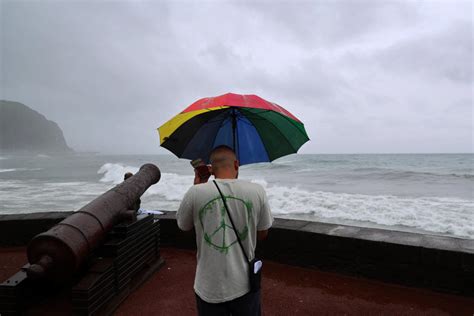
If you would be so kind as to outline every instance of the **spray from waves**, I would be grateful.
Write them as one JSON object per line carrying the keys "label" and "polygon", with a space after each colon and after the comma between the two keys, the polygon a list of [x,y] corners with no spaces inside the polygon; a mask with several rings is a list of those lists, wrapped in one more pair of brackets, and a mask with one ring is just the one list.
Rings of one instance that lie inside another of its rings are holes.
{"label": "spray from waves", "polygon": [[[161,178],[158,183],[150,187],[144,194],[144,198],[157,195],[154,199],[166,202],[179,202],[183,198],[184,194],[192,185],[194,177],[192,176],[185,176],[172,173],[161,173]],[[123,177],[126,172],[136,173],[139,169],[138,167],[112,163],[105,163],[97,172],[104,175],[100,180],[102,182],[107,182],[115,184],[121,183],[123,181]],[[172,208],[176,210],[176,207]]]}
{"label": "spray from waves", "polygon": [[114,184],[120,184],[124,179],[124,174],[128,172],[136,173],[139,169],[138,167],[126,166],[122,164],[110,163],[106,163],[96,172],[99,174],[103,174],[103,177],[99,180],[102,182],[110,182]]}
{"label": "spray from waves", "polygon": [[[337,193],[318,191],[312,192],[295,187],[270,185],[263,179],[253,179],[247,178],[246,180],[262,185],[266,190],[271,208],[274,215],[310,215],[319,220],[345,220],[369,222],[388,226],[401,225],[438,233],[474,238],[474,228],[472,224],[474,220],[474,201],[454,198],[430,197],[411,198],[387,195],[373,195]],[[159,183],[150,187],[144,195],[142,205],[148,209],[171,210],[176,210],[185,193],[192,184],[193,176],[187,176],[170,173],[162,173],[162,177]],[[137,167],[109,163],[102,166],[98,172],[104,174],[100,182],[107,182],[116,184],[122,182],[124,173],[138,171]]]}

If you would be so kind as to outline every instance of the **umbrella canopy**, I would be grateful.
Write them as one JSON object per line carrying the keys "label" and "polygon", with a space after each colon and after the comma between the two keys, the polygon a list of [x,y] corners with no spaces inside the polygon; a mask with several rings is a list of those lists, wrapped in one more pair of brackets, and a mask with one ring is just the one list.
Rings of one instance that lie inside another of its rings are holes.
{"label": "umbrella canopy", "polygon": [[228,93],[220,96],[204,98],[199,100],[192,104],[183,111],[158,128],[161,146],[168,149],[180,158],[196,159],[200,158],[209,163],[209,154],[212,149],[220,145],[227,145],[235,150],[241,165],[260,162],[267,162],[295,152],[309,139],[302,122],[289,112],[279,105],[265,100],[255,95],[243,95]]}

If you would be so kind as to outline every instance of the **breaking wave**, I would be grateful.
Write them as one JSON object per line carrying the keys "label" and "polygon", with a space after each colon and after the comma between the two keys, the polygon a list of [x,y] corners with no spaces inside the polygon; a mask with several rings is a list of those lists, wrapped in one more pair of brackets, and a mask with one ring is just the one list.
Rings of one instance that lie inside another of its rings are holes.
{"label": "breaking wave", "polygon": [[[179,175],[174,173],[166,173],[162,172],[160,181],[156,184],[151,186],[145,193],[142,200],[150,203],[148,207],[165,210],[176,210],[187,189],[192,185],[194,177],[190,176]],[[97,172],[103,175],[100,181],[103,182],[107,182],[115,184],[121,183],[126,172],[136,173],[139,169],[138,167],[123,165],[125,164],[105,163]]]}
{"label": "breaking wave", "polygon": [[121,183],[123,181],[124,175],[125,173],[130,172],[134,174],[140,169],[137,167],[126,166],[122,164],[110,163],[106,163],[96,172],[99,174],[103,174],[103,177],[99,180],[102,182],[111,182],[115,184]]}
{"label": "breaking wave", "polygon": [[[458,172],[440,172],[418,171],[413,171],[401,170],[382,168],[370,167],[372,168],[359,168],[353,169],[355,175],[360,174],[367,176],[373,176],[381,178],[390,179],[409,179],[423,177],[446,178],[453,177],[470,179],[474,178],[474,174],[472,169],[455,170]],[[461,173],[464,171],[465,173]]]}
{"label": "breaking wave", "polygon": [[400,225],[440,233],[469,237],[474,237],[474,201],[457,198],[437,197],[402,197],[390,195],[371,195],[327,192],[320,191],[310,192],[296,187],[270,186],[263,179],[257,182],[265,187],[273,213],[277,215],[295,215],[299,214],[312,215],[317,219],[348,220],[368,222],[390,226]]}
{"label": "breaking wave", "polygon": [[[323,191],[309,191],[302,188],[268,184],[265,179],[245,179],[262,185],[266,190],[273,215],[310,215],[316,220],[346,220],[368,222],[389,226],[400,225],[433,232],[473,238],[474,234],[474,201],[458,198],[436,197],[404,197],[389,195],[371,195],[327,192]],[[142,205],[152,209],[171,210],[176,210],[184,194],[192,184],[193,177],[174,173],[162,173],[160,182],[150,187],[143,197]],[[125,172],[137,172],[139,168],[122,164],[106,163],[97,172],[103,175],[100,181],[116,184],[122,181]]]}

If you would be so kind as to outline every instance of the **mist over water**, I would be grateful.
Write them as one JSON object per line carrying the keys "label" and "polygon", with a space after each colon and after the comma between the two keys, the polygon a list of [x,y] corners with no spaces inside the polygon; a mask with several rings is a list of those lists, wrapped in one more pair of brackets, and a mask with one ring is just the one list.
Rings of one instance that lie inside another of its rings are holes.
{"label": "mist over water", "polygon": [[[395,154],[391,155],[292,155],[273,162],[244,166],[240,170],[240,178],[258,183],[265,187],[275,216],[302,218],[318,221],[367,225],[381,225],[395,229],[404,228],[463,237],[474,238],[474,185],[473,154],[410,155]],[[125,172],[136,172],[142,164],[150,162],[159,166],[162,173],[161,182],[149,188],[142,198],[142,208],[150,210],[176,210],[186,190],[192,185],[193,172],[188,160],[181,160],[172,156],[140,155],[78,155],[51,158],[47,155],[25,156],[4,156],[0,158],[0,213],[23,213],[51,211],[73,211],[122,181]]]}

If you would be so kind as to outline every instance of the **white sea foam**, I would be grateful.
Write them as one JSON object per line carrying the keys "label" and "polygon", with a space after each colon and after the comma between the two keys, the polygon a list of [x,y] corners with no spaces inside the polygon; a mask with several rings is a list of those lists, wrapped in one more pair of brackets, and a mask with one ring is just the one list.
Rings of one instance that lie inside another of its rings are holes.
{"label": "white sea foam", "polygon": [[116,184],[121,183],[124,178],[124,174],[128,172],[135,173],[140,169],[137,167],[127,166],[123,164],[113,163],[106,163],[96,172],[99,174],[103,174],[103,177],[99,180],[102,182],[110,182]]}
{"label": "white sea foam", "polygon": [[35,171],[42,170],[42,168],[11,168],[7,169],[0,169],[0,173],[8,172],[23,171]]}
{"label": "white sea foam", "polygon": [[6,172],[10,172],[18,170],[14,168],[9,168],[11,169],[0,169],[0,173]]}
{"label": "white sea foam", "polygon": [[[193,184],[193,176],[185,176],[172,173],[161,173],[161,178],[159,182],[148,189],[144,195],[144,197],[156,195],[156,199],[161,199],[165,202],[179,202],[188,188]],[[103,177],[99,180],[102,182],[107,182],[115,184],[121,183],[123,180],[123,175],[127,172],[136,173],[140,168],[132,166],[127,166],[123,164],[107,163],[102,166],[97,173],[103,174]],[[166,204],[169,206],[173,205],[173,209],[176,209],[176,203]]]}
{"label": "white sea foam", "polygon": [[348,220],[370,222],[390,226],[401,225],[441,233],[474,237],[474,201],[456,198],[424,197],[413,198],[384,195],[370,195],[326,192],[319,191],[311,192],[294,187],[274,186],[265,185],[272,211],[276,215],[288,215],[307,214],[313,216],[317,219]]}
{"label": "white sea foam", "polygon": [[79,208],[110,188],[110,184],[83,182],[60,182],[46,183],[36,180],[8,180],[4,181],[0,181],[0,201],[3,201],[0,205],[0,213],[26,213],[56,211],[72,211]]}
{"label": "white sea foam", "polygon": [[[274,216],[302,216],[316,220],[337,222],[346,220],[350,221],[367,222],[390,226],[404,226],[433,232],[465,237],[474,238],[474,200],[450,197],[406,197],[391,195],[377,195],[327,192],[322,190],[312,191],[306,188],[290,185],[274,185],[264,178],[251,180],[263,186],[266,190]],[[28,180],[0,180],[0,213],[16,212],[71,211],[79,208],[115,185],[123,181],[123,175],[127,172],[137,173],[138,167],[125,164],[106,163],[97,171],[101,176],[100,181],[79,181],[45,182],[32,179]],[[193,174],[185,175],[163,172],[160,182],[150,187],[142,198],[142,207],[151,210],[176,210],[184,194],[193,183]],[[0,169],[0,172],[11,172],[26,168]]]}
{"label": "white sea foam", "polygon": [[[260,184],[266,189],[272,211],[276,215],[299,215],[312,216],[316,220],[329,220],[333,221],[342,220],[361,221],[390,226],[400,225],[440,233],[469,237],[474,237],[474,201],[456,198],[430,197],[403,197],[388,195],[371,195],[327,192],[319,191],[312,192],[296,187],[269,185],[265,179],[254,179],[250,181]],[[149,188],[144,196],[142,205],[154,209],[176,210],[184,194],[192,184],[193,177],[169,173],[162,173],[162,177],[159,183]],[[136,172],[139,168],[120,164],[106,164],[100,168],[99,173],[103,173],[102,182],[120,183],[123,179],[123,174],[127,171]]]}

